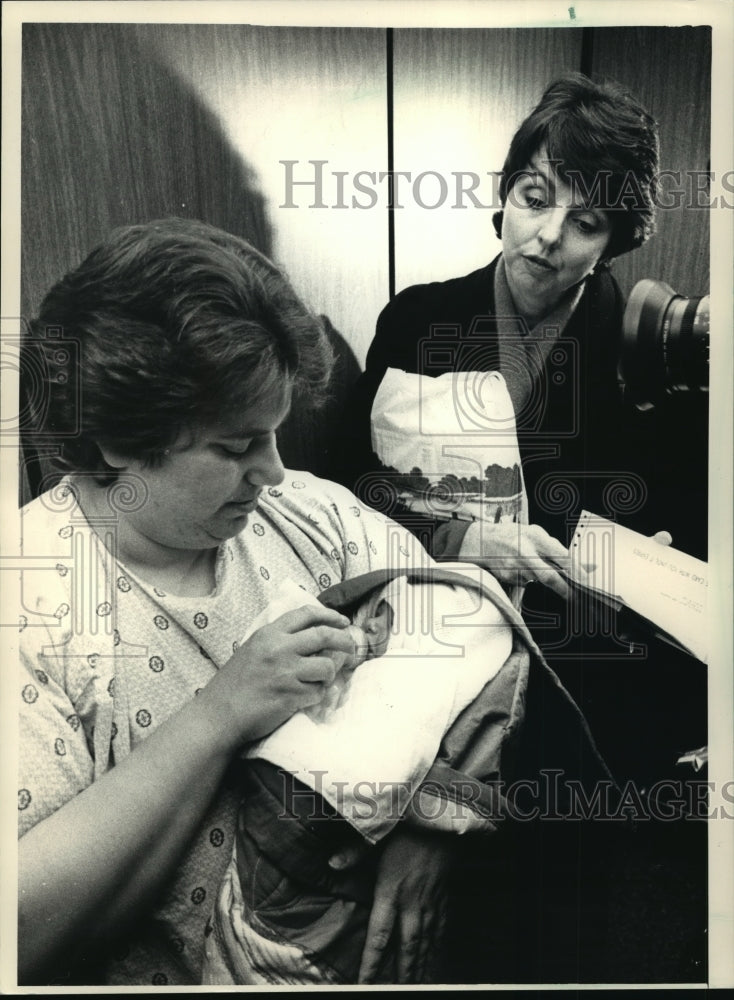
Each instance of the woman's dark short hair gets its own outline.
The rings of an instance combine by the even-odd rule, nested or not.
[[[659,142],[656,122],[631,94],[615,83],[597,84],[578,72],[559,79],[548,87],[536,107],[520,126],[512,139],[500,180],[500,196],[503,207],[515,182],[527,169],[533,157],[543,148],[563,180],[588,198],[590,205],[607,211],[612,230],[610,242],[602,259],[606,261],[641,245],[654,231],[654,202],[659,153]],[[500,236],[501,214],[494,225]]]
[[[281,271],[246,241],[197,220],[167,219],[118,229],[49,291],[31,328],[25,357],[42,352],[41,367],[50,374],[59,349],[69,345],[74,362],[60,381],[53,373],[34,388],[36,428],[61,445],[56,464],[67,471],[91,471],[101,482],[113,480],[115,475],[104,461],[96,442],[114,447],[120,454],[154,465],[160,462],[166,448],[195,425],[227,418],[294,384],[319,401],[330,377],[333,354],[321,322],[307,310]]]

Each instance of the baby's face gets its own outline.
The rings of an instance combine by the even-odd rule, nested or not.
[[[393,611],[384,599],[377,607],[375,615],[367,618],[362,624],[367,640],[369,652],[368,657],[377,657],[382,655],[386,652],[393,620]]]

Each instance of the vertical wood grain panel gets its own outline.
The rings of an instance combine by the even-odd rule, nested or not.
[[[445,203],[434,209],[420,207],[411,191],[404,208],[396,210],[396,289],[421,281],[445,279],[465,273],[488,262],[500,249],[490,218],[499,205],[496,184],[489,174],[500,171],[513,133],[553,78],[579,68],[581,53],[580,29],[396,30],[395,34],[394,69],[395,116],[395,170],[410,171],[413,180],[424,171],[435,171],[444,177],[447,185]],[[417,193],[424,204],[439,204],[443,192],[438,179],[427,177],[418,184]],[[457,195],[456,173],[463,172],[481,177],[474,193],[482,207],[475,207],[468,194]],[[464,177],[465,189],[472,181]]]
[[[267,252],[271,241],[263,204],[248,165],[238,161],[229,148],[216,115],[156,59],[145,39],[139,39],[135,25],[27,25],[24,29],[23,154],[23,199],[22,203],[24,310],[34,310],[50,283],[75,264],[114,226],[173,214],[200,217],[245,236]]]
[[[709,170],[711,85],[711,33],[708,27],[627,27],[594,29],[592,63],[594,80],[614,79],[627,87],[660,123],[662,170],[681,171],[686,192],[684,203],[670,208],[660,208],[657,213],[657,233],[644,247],[618,259],[614,266],[614,273],[626,293],[642,278],[650,277],[665,281],[684,295],[701,295],[709,291],[709,218],[707,209],[693,207],[686,178],[693,172]],[[664,181],[669,191],[669,184],[679,187],[674,181]],[[703,191],[700,198],[704,205],[707,199]]]
[[[173,31],[171,25],[149,36],[160,59],[216,113],[228,142],[238,158],[249,164],[264,200],[272,234],[271,254],[286,267],[300,293],[319,311],[326,312],[362,361],[372,333],[367,317],[386,292],[387,217],[384,210],[359,211],[351,205],[351,179],[358,170],[377,171],[386,169],[386,110],[385,33],[381,30],[332,28],[289,28],[196,25]],[[335,174],[345,174],[341,201]],[[290,168],[293,182],[289,207],[287,176]],[[296,161],[289,169],[283,160]],[[316,167],[309,161],[325,161]]]
[[[246,238],[285,267],[300,294],[315,311],[327,315],[341,366],[330,403],[317,421],[297,412],[283,434],[284,459],[291,465],[322,471],[331,425],[372,336],[374,317],[388,295],[386,212],[336,210],[331,171],[382,170],[386,163],[384,31],[368,29],[307,29],[226,25],[26,24],[23,36],[22,298],[24,315],[33,315],[48,287],[77,262],[114,226],[171,215],[201,218]],[[296,178],[314,177],[309,160],[325,160],[324,208],[312,208],[314,188],[295,187],[294,208],[287,208],[284,168],[279,160],[298,160]]]

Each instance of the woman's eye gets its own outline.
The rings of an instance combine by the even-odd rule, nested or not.
[[[576,217],[576,223],[579,229],[582,233],[589,234],[596,232],[598,228],[596,221],[581,217]]]
[[[534,209],[538,209],[546,207],[546,201],[543,195],[537,192],[532,191],[530,192],[526,192],[525,197],[526,206]]]
[[[236,449],[221,445],[219,447],[220,452],[226,456],[234,459],[241,458],[246,455],[249,449],[249,443],[245,447]]]

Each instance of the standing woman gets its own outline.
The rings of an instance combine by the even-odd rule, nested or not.
[[[499,183],[502,208],[493,219],[503,250],[491,263],[463,277],[405,288],[384,308],[344,425],[340,462],[342,480],[367,499],[379,492],[371,488],[380,466],[370,441],[370,413],[379,385],[388,367],[431,376],[466,370],[455,340],[442,344],[438,327],[458,328],[472,370],[502,372],[514,408],[530,516],[530,525],[442,522],[390,507],[391,514],[414,529],[434,553],[486,559],[494,574],[508,584],[537,580],[564,596],[568,589],[558,570],[566,561],[567,530],[583,507],[595,510],[593,492],[600,484],[594,472],[616,473],[631,458],[618,448],[624,420],[617,383],[617,363],[623,308],[621,291],[608,270],[614,258],[640,246],[654,231],[654,186],[658,163],[657,124],[635,99],[616,85],[597,85],[579,73],[554,81],[513,137]],[[542,491],[541,476],[550,469],[578,490],[575,507],[561,511]],[[429,341],[447,349],[432,352],[430,371],[424,367],[422,345]],[[559,372],[552,346],[561,338],[568,364]],[[526,336],[516,337],[518,316]],[[471,341],[478,322],[482,335]]]
[[[569,538],[582,509],[604,514],[610,481],[636,482],[644,496],[648,470],[640,460],[646,447],[622,401],[617,374],[624,304],[621,292],[609,269],[615,257],[641,246],[653,233],[658,147],[657,124],[637,100],[617,85],[598,85],[579,73],[552,82],[512,139],[499,183],[502,207],[493,220],[503,251],[493,260],[468,275],[405,288],[381,312],[363,372],[351,395],[338,457],[343,482],[414,532],[436,558],[458,558],[481,563],[508,588],[539,581],[524,597],[523,614],[545,653],[553,648],[585,711],[597,707],[591,730],[601,721],[616,738],[621,717],[609,708],[609,689],[598,690],[600,670],[578,673],[593,657],[597,638],[569,618],[567,579]],[[503,853],[466,851],[455,910],[462,922],[451,949],[467,981],[576,981],[581,974],[602,982],[594,956],[604,955],[599,920],[605,913],[606,867],[613,848],[601,824],[545,824],[541,821],[508,826]],[[501,372],[514,413],[529,513],[510,523],[453,519],[406,509],[372,446],[371,421],[374,401],[388,368],[423,377],[465,372]],[[590,771],[549,707],[548,693],[531,681],[524,694],[526,735],[514,765],[524,780],[555,773],[587,784],[587,795],[595,791]],[[563,809],[540,779],[540,811]],[[652,533],[656,514],[645,508],[634,527]],[[466,459],[476,439],[468,437]],[[450,452],[461,451],[453,436]],[[425,453],[441,453],[432,443]]]

